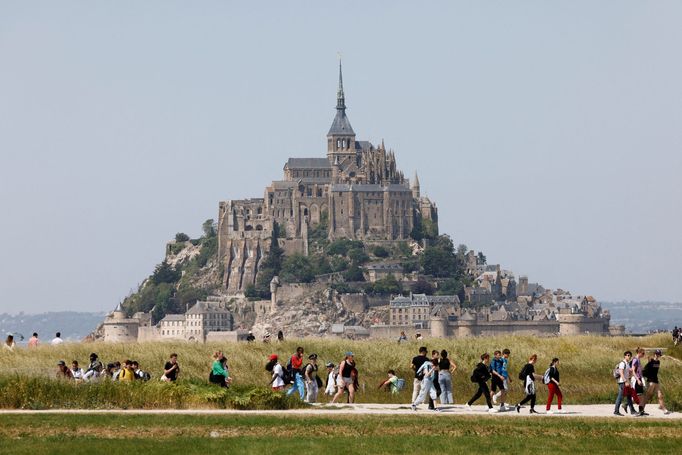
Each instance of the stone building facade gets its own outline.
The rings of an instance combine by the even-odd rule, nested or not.
[[[427,198],[422,196],[417,176],[411,184],[398,169],[394,152],[386,148],[383,142],[375,146],[371,142],[358,140],[347,116],[341,69],[339,64],[339,84],[337,94],[336,114],[327,135],[326,157],[289,158],[284,167],[282,180],[274,181],[264,189],[264,198],[221,201],[219,205],[218,226],[219,256],[224,266],[223,285],[231,295],[243,292],[249,284],[254,284],[260,263],[270,246],[274,222],[279,228],[281,237],[276,240],[287,253],[308,253],[307,237],[309,229],[322,223],[327,226],[329,239],[344,238],[375,241],[400,240],[408,238],[418,217],[430,220],[437,230],[438,213],[436,205]]]

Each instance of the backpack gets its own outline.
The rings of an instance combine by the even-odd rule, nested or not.
[[[395,386],[397,391],[400,391],[404,389],[406,383],[405,379],[400,378],[399,377],[395,383]]]
[[[619,362],[616,366],[612,371],[612,375],[614,379],[620,379],[621,374],[620,373],[620,366],[622,362]]]
[[[525,365],[520,372],[518,376],[519,380],[525,380],[526,375],[527,376],[526,372],[527,368]]]
[[[551,380],[550,375],[551,367],[548,367],[543,376],[543,383],[546,384],[550,384]]]

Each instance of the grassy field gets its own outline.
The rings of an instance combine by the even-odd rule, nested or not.
[[[361,389],[357,397],[358,402],[409,402],[410,390],[394,396],[375,389],[391,367],[411,384],[412,373],[408,367],[420,344],[430,349],[447,349],[459,368],[453,379],[456,404],[465,401],[474,391],[469,376],[481,353],[509,347],[512,351],[510,370],[514,380],[530,354],[537,353],[539,357],[537,371],[543,372],[552,357],[559,357],[562,387],[567,404],[607,403],[614,400],[616,387],[610,373],[626,349],[663,347],[667,349],[661,368],[660,378],[669,409],[682,411],[682,349],[673,349],[669,334],[661,334],[641,338],[584,336],[549,338],[526,336],[510,336],[490,338],[476,337],[452,340],[428,339],[420,343],[412,342],[401,344],[391,340],[353,341],[330,339],[291,340],[273,344],[253,343],[196,344],[188,343],[97,344],[68,343],[55,347],[43,346],[35,350],[19,349],[14,352],[0,350],[0,407],[7,408],[216,408],[231,407],[254,408],[285,408],[295,405],[267,392],[269,374],[263,369],[268,355],[274,352],[281,356],[283,363],[299,344],[309,353],[318,352],[320,363],[331,361],[338,364],[346,350],[354,351],[360,375]],[[103,361],[135,359],[154,376],[151,382],[130,386],[123,384],[73,385],[53,380],[56,362],[76,360],[85,365],[91,351],[97,352]],[[226,353],[235,387],[226,393],[206,384],[212,354],[217,348]],[[179,383],[170,385],[161,383],[157,380],[162,373],[162,367],[171,352],[178,352],[181,371]],[[512,384],[511,402],[522,397],[521,387],[518,380]],[[539,401],[545,398],[545,387],[539,386]]]
[[[159,416],[139,415],[122,417],[114,415],[0,415],[0,454],[50,454],[101,453],[154,453],[175,454],[198,453],[286,453],[305,451],[340,454],[375,453],[389,454],[422,453],[435,450],[439,453],[487,453],[502,449],[506,453],[583,453],[620,453],[633,450],[642,454],[675,453],[682,443],[682,422],[645,420],[629,421],[613,419],[552,419],[550,424],[547,420],[530,418],[496,419],[492,417],[454,416],[300,416]]]

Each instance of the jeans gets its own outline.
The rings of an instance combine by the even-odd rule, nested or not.
[[[424,378],[421,383],[421,389],[416,399],[413,403],[413,405],[417,405],[422,403],[426,397],[427,394],[429,394],[432,400],[437,398],[436,391],[433,385],[433,378],[429,376]]]
[[[301,399],[303,400],[305,396],[305,388],[303,379],[300,373],[296,372],[298,373],[295,373],[295,378],[294,385],[288,390],[286,395],[288,396],[293,394],[297,389],[298,391]]]
[[[454,404],[452,389],[452,380],[451,375],[449,371],[440,371],[438,380],[440,385],[441,392],[440,396],[440,400],[441,404]]]
[[[634,413],[634,408],[632,398],[629,392],[629,387],[624,383],[618,383],[619,388],[617,397],[615,405],[615,409],[614,412],[620,412],[619,410],[622,403],[624,396],[627,400],[627,405],[632,413]]]

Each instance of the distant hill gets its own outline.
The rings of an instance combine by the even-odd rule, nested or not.
[[[647,333],[652,331],[665,330],[671,330],[675,325],[682,326],[682,303],[678,303],[647,301],[643,302],[623,301],[618,302],[601,302],[601,306],[611,311],[611,325],[625,325],[627,333]]]
[[[14,315],[0,312],[0,331],[3,341],[8,333],[21,334],[26,338],[22,341],[17,340],[18,345],[25,344],[33,332],[37,332],[41,341],[46,342],[51,340],[57,331],[61,332],[63,340],[79,341],[91,332],[93,327],[97,326],[105,315],[105,312],[77,312],[65,311],[63,312],[51,312],[35,314],[28,314],[20,313]]]

